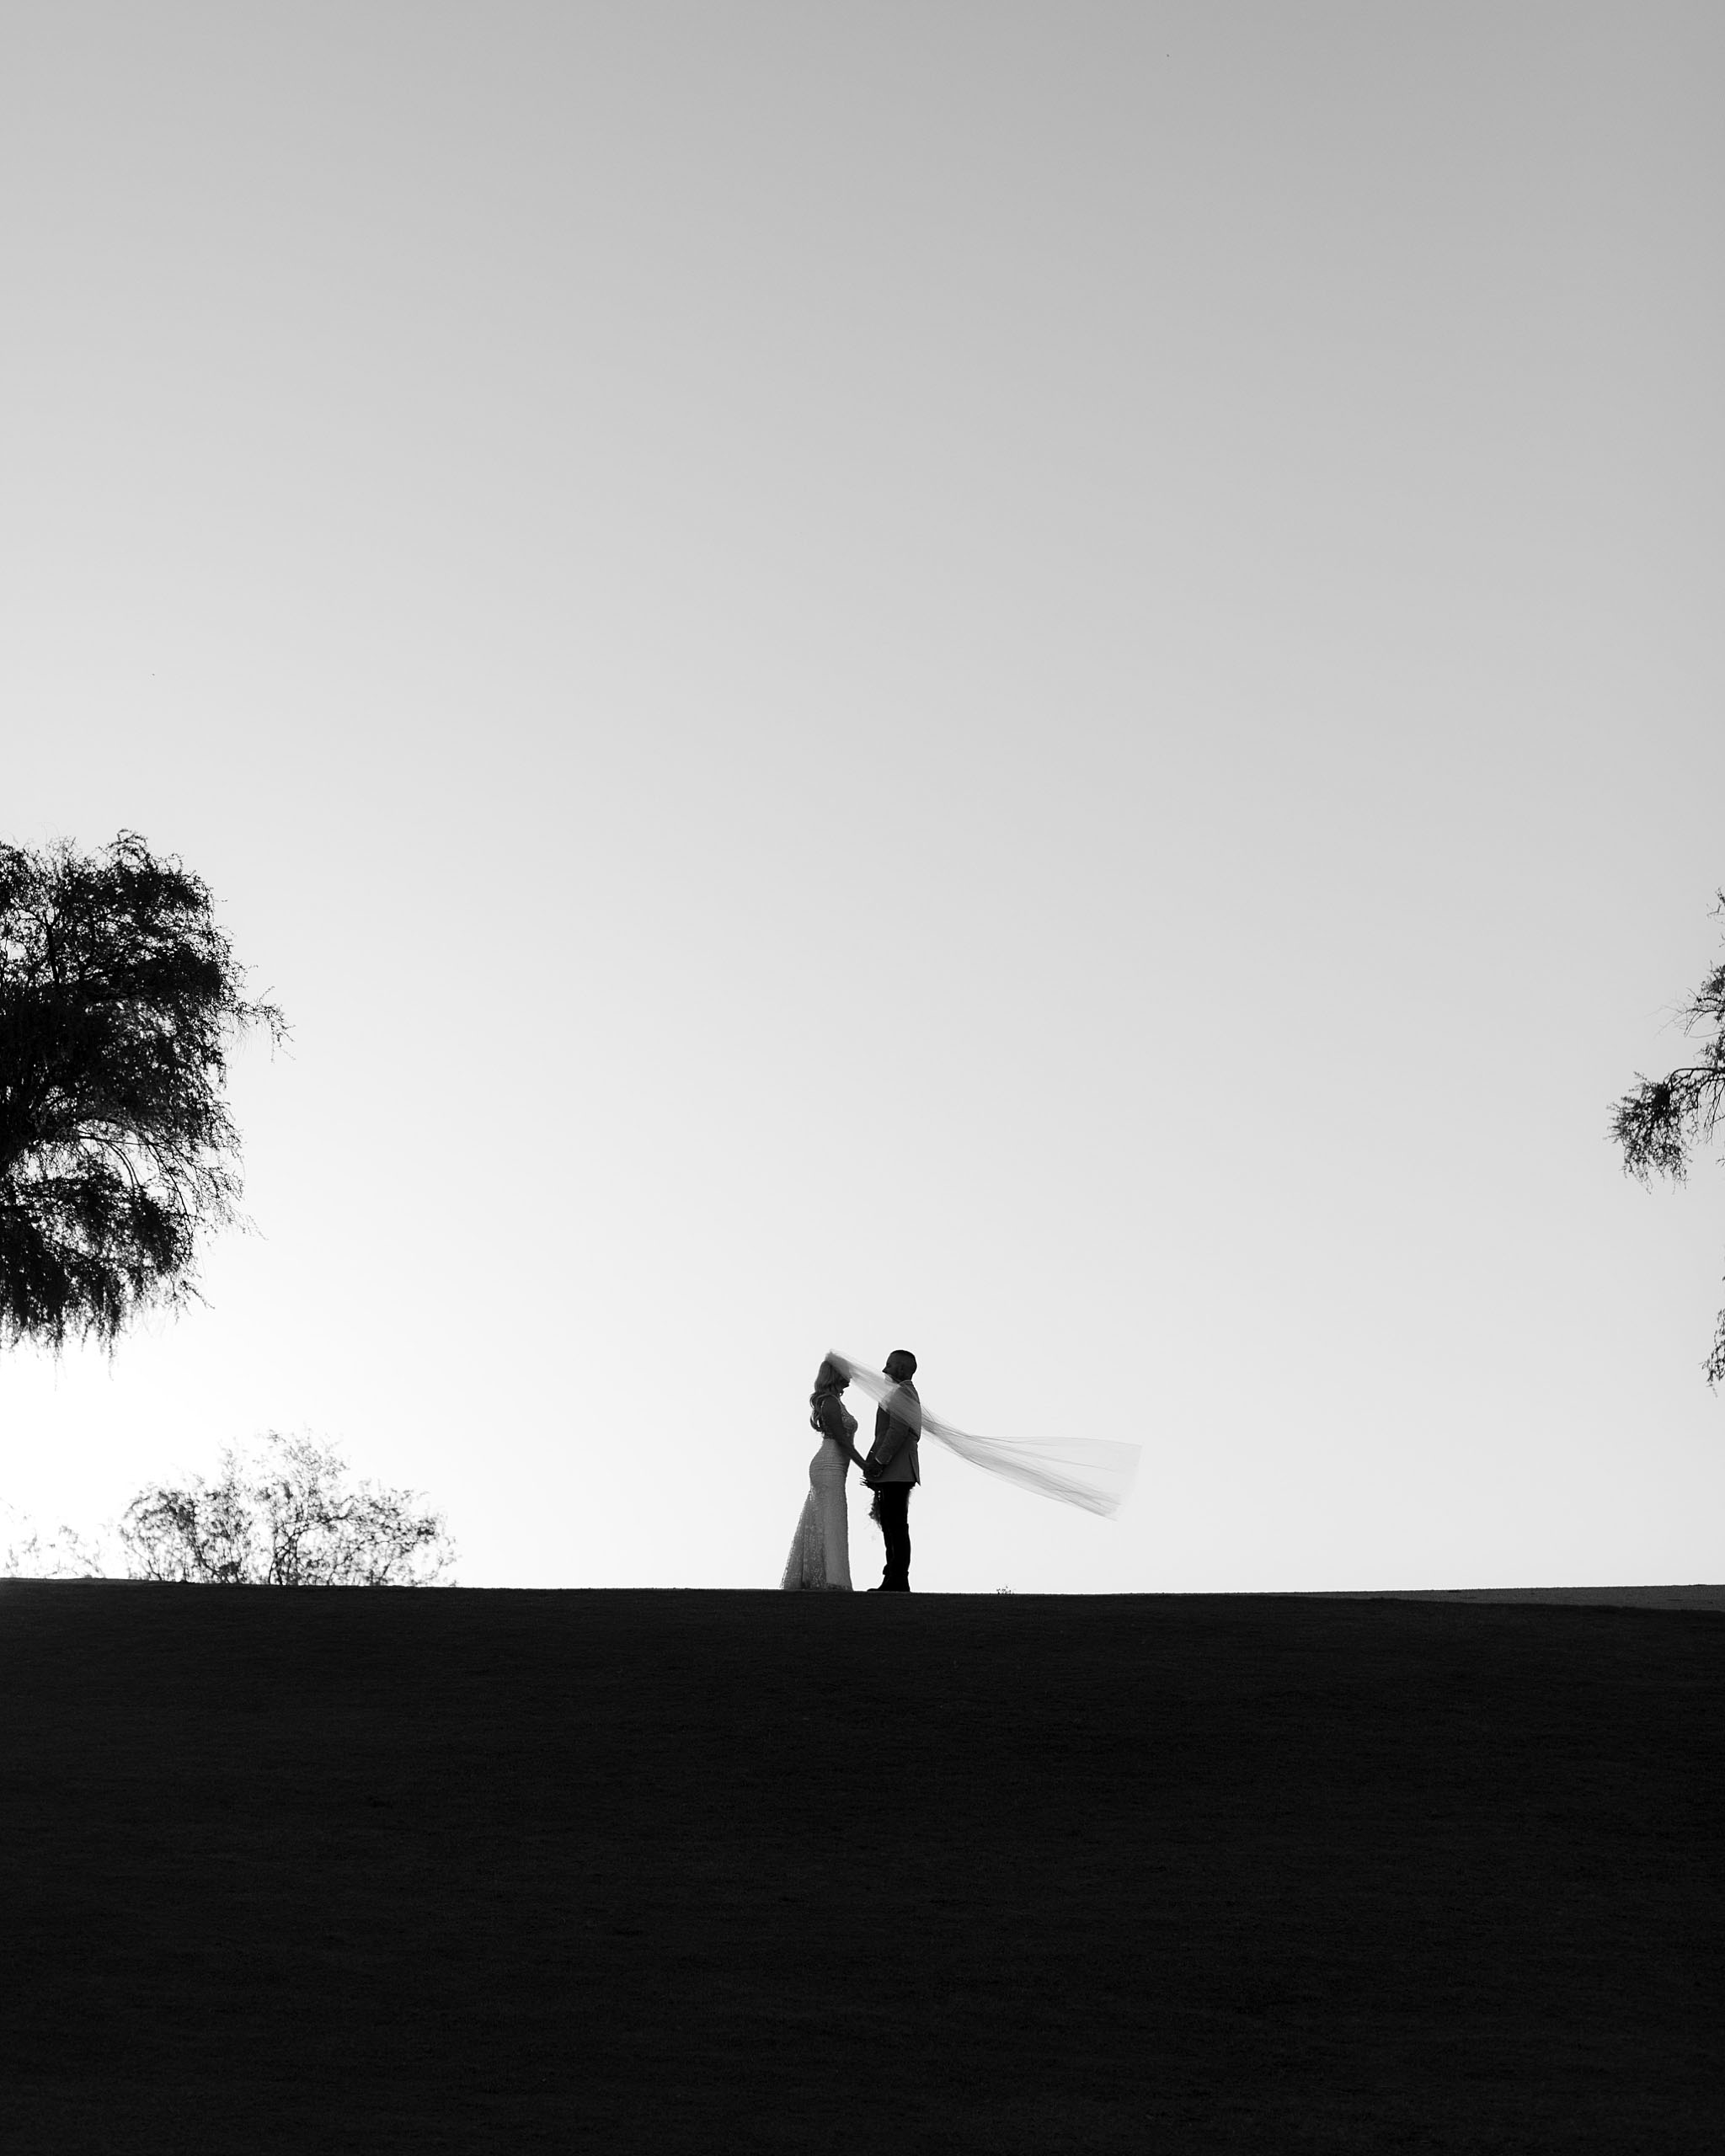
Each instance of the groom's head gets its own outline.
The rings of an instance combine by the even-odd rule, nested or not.
[[[901,1348],[893,1351],[887,1358],[884,1366],[884,1374],[896,1383],[906,1382],[913,1376],[917,1367],[916,1357],[910,1351]]]

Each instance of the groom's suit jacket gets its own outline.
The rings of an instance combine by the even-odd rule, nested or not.
[[[870,1479],[874,1482],[919,1484],[918,1444],[921,1425],[920,1399],[913,1385],[906,1381],[896,1385],[877,1410],[874,1438],[867,1459]]]

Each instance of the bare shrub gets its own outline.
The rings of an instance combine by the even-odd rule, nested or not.
[[[159,1486],[142,1492],[120,1518],[118,1529],[131,1577],[164,1581],[286,1586],[425,1586],[445,1580],[456,1556],[443,1514],[425,1508],[419,1493],[353,1480],[338,1451],[307,1436],[286,1437],[270,1432],[252,1450],[226,1449],[216,1480],[196,1476],[183,1486]]]
[[[6,1538],[4,1549],[0,1549],[0,1578],[51,1579],[101,1578],[107,1576],[101,1547],[64,1524],[46,1535],[32,1521],[9,1506],[0,1506],[4,1519],[0,1529]]]

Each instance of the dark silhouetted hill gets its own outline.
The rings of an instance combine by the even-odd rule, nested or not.
[[[4,2147],[10,2152],[665,2151],[984,2152],[1696,2151],[1720,2145],[1725,1957],[1725,1618],[1701,1610],[1290,1598],[852,1597],[757,1593],[232,1589],[33,1582],[0,1587],[4,1811]]]

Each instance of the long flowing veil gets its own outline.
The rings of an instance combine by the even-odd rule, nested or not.
[[[1112,1440],[1049,1438],[1004,1438],[975,1436],[943,1421],[923,1408],[921,1419],[922,1434],[934,1438],[973,1465],[1003,1477],[1031,1492],[1112,1518],[1129,1494],[1137,1471],[1141,1449],[1138,1445]],[[826,1358],[879,1404],[896,1389],[890,1378],[835,1351]]]

